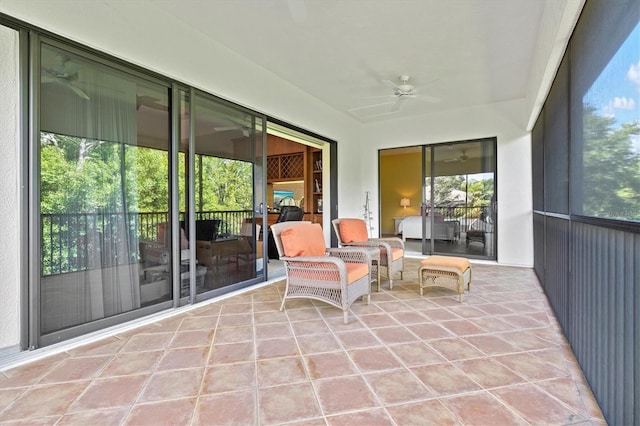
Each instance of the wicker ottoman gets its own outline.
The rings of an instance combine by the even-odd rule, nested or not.
[[[470,291],[471,271],[471,265],[468,259],[459,257],[439,256],[435,255],[421,261],[418,272],[420,291],[420,295],[423,295],[423,290],[425,287],[434,286],[451,288],[459,294],[459,301],[462,302],[465,284]]]

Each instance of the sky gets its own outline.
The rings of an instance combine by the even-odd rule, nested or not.
[[[596,107],[597,113],[603,116],[615,118],[615,127],[619,127],[625,123],[636,122],[640,121],[640,22],[630,34],[585,95],[583,99],[584,103]],[[635,151],[640,153],[640,135],[632,136]]]

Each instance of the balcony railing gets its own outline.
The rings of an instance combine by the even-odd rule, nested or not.
[[[41,214],[41,245],[42,249],[41,264],[41,276],[81,271],[138,262],[140,258],[139,240],[157,240],[158,224],[169,222],[168,212],[158,212],[142,213],[133,212],[129,213],[87,213],[65,214]],[[253,217],[252,210],[239,210],[235,211],[209,211],[196,213],[196,220],[217,219],[221,221],[218,233],[224,235],[238,234],[245,219]],[[185,219],[185,212],[179,214],[179,222]]]

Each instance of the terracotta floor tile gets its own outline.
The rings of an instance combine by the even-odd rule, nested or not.
[[[397,326],[398,322],[388,314],[383,312],[374,314],[360,316],[360,320],[368,327],[371,328],[391,326]]]
[[[578,415],[568,407],[549,395],[548,393],[531,384],[524,384],[524,385],[493,390],[492,393],[506,404],[511,407],[520,415],[532,424],[548,423],[555,424],[568,424],[586,420],[583,416]]]
[[[460,425],[456,416],[446,409],[444,405],[438,400],[429,400],[416,403],[411,403],[391,406],[386,409],[397,425],[436,425],[440,426],[455,425]]]
[[[254,362],[240,363],[233,364],[215,365],[206,369],[202,386],[202,393],[206,394],[245,390],[256,388],[256,367]]]
[[[420,340],[407,329],[403,327],[385,327],[383,328],[379,328],[372,330],[375,335],[383,342],[390,345],[393,344],[405,343],[412,342]]]
[[[411,343],[389,346],[389,349],[397,355],[406,366],[410,367],[414,366],[441,363],[446,361],[442,356],[425,344],[421,342],[414,342],[416,343]]]
[[[237,327],[221,328],[216,330],[214,338],[214,344],[233,343],[245,341],[252,341],[254,337],[254,331],[252,326],[239,326]]]
[[[553,365],[530,353],[519,353],[517,354],[513,354],[495,357],[494,359],[527,379],[531,381],[539,380],[543,380],[555,378],[566,377],[567,373],[557,368]]]
[[[39,384],[46,384],[90,379],[97,376],[112,357],[111,355],[103,355],[105,356],[79,357],[69,358],[62,361],[58,364],[40,380]]]
[[[415,311],[404,311],[402,312],[393,312],[388,315],[393,318],[400,324],[405,325],[420,324],[432,321],[427,318],[419,312]]]
[[[124,420],[129,413],[129,407],[120,407],[112,409],[88,411],[80,413],[68,414],[63,416],[56,425],[57,426],[88,425],[111,425],[122,424]]]
[[[290,325],[287,323],[273,323],[275,324],[255,325],[255,335],[257,340],[262,340],[278,338],[284,338],[293,336],[293,334]]]
[[[69,409],[69,412],[77,412],[90,410],[110,408],[129,405],[135,400],[142,389],[149,376],[145,374],[138,374],[140,375],[125,376],[109,378],[102,378],[95,380],[89,385],[85,391],[72,405]]]
[[[468,320],[451,320],[441,322],[440,325],[454,334],[458,336],[464,336],[478,334],[486,332],[481,328],[476,325],[472,322]]]
[[[527,425],[528,423],[523,419],[510,410],[491,395],[487,393],[477,393],[468,395],[458,396],[442,399],[442,403],[455,414],[460,424],[472,426],[476,425],[480,426],[495,425]]]
[[[121,376],[125,375],[146,374],[152,373],[155,369],[160,359],[163,355],[165,351],[152,351],[148,352],[133,352],[120,354],[114,357],[101,373],[99,377]]]
[[[366,373],[393,369],[397,369],[402,367],[401,363],[394,357],[392,352],[385,347],[375,347],[371,348],[366,348],[355,350],[350,350],[349,355],[361,372]]]
[[[290,321],[299,321],[308,320],[321,319],[322,317],[318,310],[314,308],[310,308],[308,309],[291,309],[287,310],[286,315]],[[341,311],[334,309],[341,314]]]
[[[381,409],[370,410],[343,414],[327,417],[327,422],[329,426],[352,426],[356,425],[379,426],[387,426],[391,424],[391,420],[387,414]]]
[[[147,402],[191,397],[197,395],[202,381],[203,371],[201,368],[192,368],[194,369],[174,370],[154,373],[150,378],[140,398],[140,402]]]
[[[442,339],[429,341],[429,345],[448,360],[453,361],[481,357],[485,356],[482,352],[476,349],[471,345],[462,339],[456,338],[452,338],[450,339]]]
[[[85,389],[89,384],[88,380],[87,382],[75,382],[60,384],[55,384],[33,387],[24,393],[18,398],[6,409],[0,413],[0,417],[3,421],[16,420],[23,420],[40,417],[64,414],[68,408]]]
[[[452,290],[435,288],[422,298],[417,285],[418,258],[407,257],[403,279],[396,277],[393,291],[388,289],[388,279],[383,279],[381,293],[373,287],[370,306],[358,299],[352,306],[345,326],[341,310],[315,300],[291,300],[279,311],[285,280],[214,302],[205,302],[171,316],[4,371],[0,371],[0,423],[37,425],[112,424],[271,425],[322,426],[339,424],[362,425],[393,424],[397,425],[580,424],[607,425],[532,269],[475,264],[472,286],[461,304]]]
[[[352,349],[366,347],[381,345],[380,341],[376,337],[371,331],[367,330],[357,330],[357,331],[338,333],[336,335],[344,347],[348,349]]]
[[[162,350],[169,346],[168,345],[173,337],[173,333],[155,333],[151,334],[143,334],[131,336],[120,352],[138,352],[156,350]]]
[[[256,344],[256,359],[262,359],[278,357],[294,356],[299,355],[298,347],[294,338],[285,338],[283,339],[274,339],[258,341]]]
[[[249,313],[232,314],[224,315],[220,315],[218,323],[218,327],[231,327],[236,326],[251,325],[253,322],[253,315],[250,311]]]
[[[433,397],[433,393],[429,390],[408,370],[402,369],[398,370],[389,370],[378,373],[374,373],[363,375],[383,404],[390,405],[415,401],[422,400]]]
[[[479,335],[475,336],[469,336],[464,338],[463,340],[469,343],[487,355],[491,356],[496,355],[516,352],[520,350],[509,342],[495,335]]]
[[[202,395],[198,400],[193,420],[193,425],[211,426],[212,425],[238,425],[249,426],[258,424],[257,411],[256,390],[210,395]]]
[[[169,425],[184,425],[189,424],[193,415],[196,402],[196,398],[190,398],[186,399],[181,399],[150,403],[138,404],[133,407],[130,414],[124,424],[133,426],[144,425],[153,426],[162,424]]]
[[[436,364],[424,366],[414,367],[410,369],[424,384],[438,396],[450,395],[479,390],[481,389],[479,385],[473,381],[460,369],[450,364]]]
[[[448,337],[454,337],[454,334],[444,328],[434,321],[429,323],[416,324],[407,326],[408,331],[409,330],[421,339],[426,341],[434,339],[438,339]]]
[[[305,362],[311,379],[317,379],[341,376],[350,375],[357,373],[357,371],[346,352],[341,351],[339,352],[335,352],[315,354],[308,355],[304,357]]]
[[[324,321],[320,319],[316,319],[314,320],[309,320],[292,322],[291,325],[293,332],[296,336],[309,335],[329,333],[330,329]]]
[[[350,411],[360,410],[379,406],[379,402],[375,396],[370,390],[361,376],[350,376],[321,380],[314,383],[323,412],[327,415],[335,414]]]
[[[297,339],[300,349],[303,354],[307,354],[325,352],[331,352],[342,349],[341,345],[333,334],[318,334],[320,335],[304,336],[299,336]]]
[[[214,333],[213,329],[204,330],[182,331],[176,333],[170,343],[169,348],[191,347],[200,346],[209,346],[212,341]]]
[[[469,376],[473,380],[485,388],[491,388],[510,385],[523,382],[526,380],[512,371],[493,359],[489,358],[482,359],[478,359],[456,362],[455,365]]]
[[[264,424],[272,424],[298,421],[319,416],[321,412],[310,382],[272,387],[259,390],[259,396],[260,418]]]
[[[300,357],[291,357],[289,358],[277,358],[264,360],[257,362],[257,381],[259,387],[264,387],[304,381],[309,381],[303,361]]]
[[[208,365],[251,361],[255,360],[254,351],[254,342],[240,342],[238,343],[233,343],[214,345],[213,346],[209,356]]]

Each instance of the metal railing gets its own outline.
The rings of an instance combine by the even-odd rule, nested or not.
[[[158,226],[169,221],[169,212],[152,212],[146,213],[131,212],[127,213],[93,213],[41,214],[41,275],[45,276],[100,268],[139,262],[140,250],[138,241],[143,240],[157,241]],[[195,220],[215,219],[220,220],[218,235],[238,235],[245,219],[253,217],[253,210],[239,210],[235,211],[214,211],[196,212]],[[183,221],[187,214],[180,212],[179,221]]]

